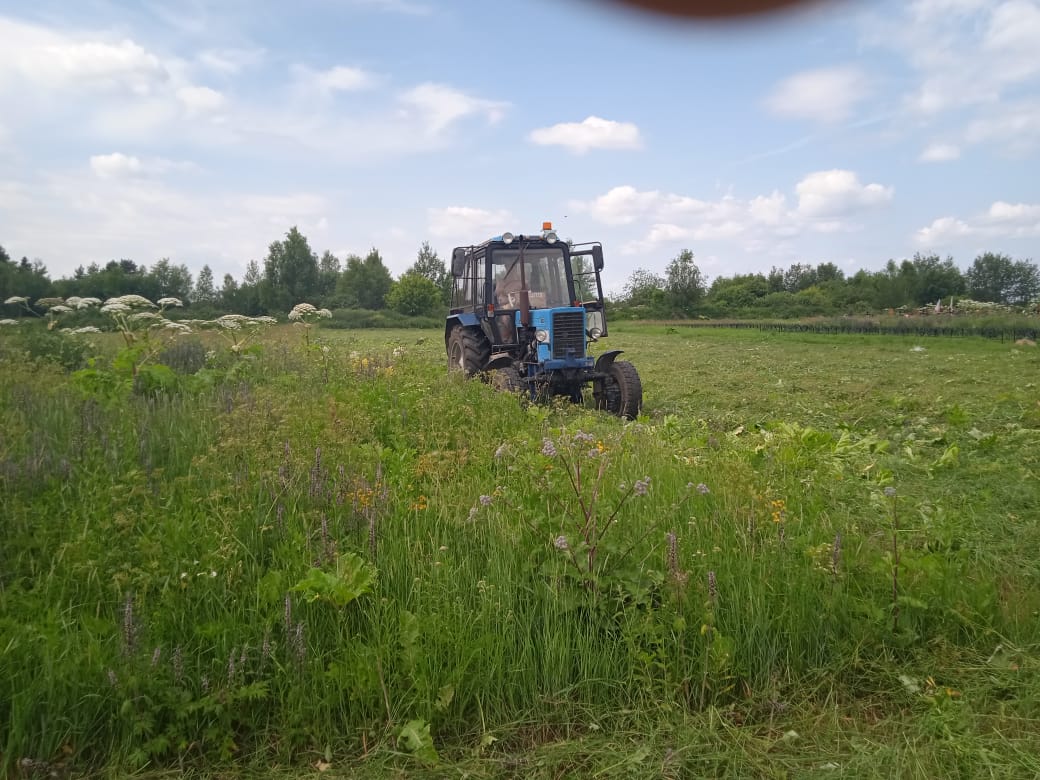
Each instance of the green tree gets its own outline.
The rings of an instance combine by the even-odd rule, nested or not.
[[[191,299],[194,304],[201,304],[210,305],[216,302],[217,298],[217,293],[214,282],[214,276],[212,270],[208,265],[204,265],[198,275]]]
[[[705,290],[705,282],[702,274],[694,261],[694,253],[688,249],[683,249],[668,265],[666,269],[666,286],[669,302],[673,309],[691,315],[704,296]]]
[[[175,265],[167,258],[162,258],[154,264],[148,274],[154,298],[174,297],[186,302],[191,298],[193,290],[193,283],[192,276],[186,265]]]
[[[1040,293],[1040,275],[1036,266],[1028,261],[1016,261],[1004,254],[988,252],[977,257],[966,274],[968,294],[972,299],[1007,304],[1022,304],[1032,302]]]
[[[394,282],[386,296],[386,305],[395,311],[410,316],[441,314],[443,308],[442,293],[436,284],[426,276],[410,271]]]
[[[377,310],[385,307],[385,299],[393,282],[392,276],[386,267],[377,249],[373,248],[363,260],[354,254],[346,259],[346,266],[341,274],[337,288],[337,298],[347,307]]]
[[[442,301],[445,306],[449,302],[451,290],[451,279],[444,262],[439,257],[428,241],[424,241],[420,248],[415,262],[406,273],[414,273],[431,281],[441,292]]]
[[[319,293],[319,267],[317,257],[304,237],[294,225],[287,233],[285,240],[272,242],[264,266],[264,277],[261,286],[261,302],[269,311],[286,311],[298,303],[315,299]]]
[[[264,312],[260,296],[263,279],[257,260],[250,260],[247,264],[243,280],[238,290],[236,301],[236,306],[231,309],[235,312],[253,317]]]
[[[318,293],[320,300],[324,303],[335,294],[337,284],[341,268],[340,260],[330,251],[326,250],[322,255],[319,261],[318,276]]]
[[[662,316],[664,308],[667,304],[667,284],[665,279],[658,274],[646,269],[639,268],[632,273],[624,288],[622,302],[625,306],[638,309],[640,314],[652,316]]]

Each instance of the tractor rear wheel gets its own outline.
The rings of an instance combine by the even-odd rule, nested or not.
[[[601,382],[600,392],[596,394],[598,398],[598,408],[627,419],[636,419],[642,406],[642,392],[641,381],[637,371],[631,363],[626,361],[615,361],[608,366],[605,372],[607,376]]]
[[[493,371],[491,375],[491,384],[499,391],[511,393],[519,393],[525,389],[525,385],[518,370],[515,367],[509,366]]]
[[[447,344],[448,367],[449,371],[462,371],[467,377],[471,377],[483,371],[490,356],[490,346],[483,334],[476,330],[459,327],[455,327],[450,333]]]

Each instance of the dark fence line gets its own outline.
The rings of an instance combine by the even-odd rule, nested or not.
[[[928,327],[910,323],[900,324],[865,323],[861,322],[837,323],[763,322],[726,322],[690,321],[666,323],[672,327],[751,329],[772,332],[865,335],[898,335],[932,337],[979,337],[1013,342],[1025,338],[1036,341],[1040,328],[1034,327],[958,326],[949,325]]]

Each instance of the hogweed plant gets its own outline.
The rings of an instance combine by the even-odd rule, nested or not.
[[[332,315],[330,310],[326,309],[319,309],[310,303],[302,302],[293,307],[288,316],[289,320],[295,325],[303,329],[305,346],[310,346],[311,331],[315,324],[322,319],[331,319]]]
[[[578,593],[590,594],[597,601],[603,597],[612,596],[626,603],[648,604],[666,576],[646,566],[637,551],[661,532],[661,527],[679,507],[694,495],[703,496],[710,492],[705,485],[688,484],[685,495],[669,510],[657,513],[637,525],[629,522],[634,504],[648,498],[654,481],[648,474],[630,481],[616,482],[615,452],[622,452],[620,439],[603,439],[582,430],[543,438],[539,452],[541,485],[549,511],[536,515],[513,506],[536,543],[544,544],[547,557],[543,571],[578,586]],[[665,572],[679,591],[684,586],[688,575],[679,567],[677,537],[672,533],[664,537],[668,544]],[[506,492],[500,485],[490,496],[481,496],[476,512],[496,501]],[[496,451],[496,460],[504,460],[510,448],[505,444]]]

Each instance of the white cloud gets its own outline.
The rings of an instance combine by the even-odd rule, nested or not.
[[[799,214],[807,218],[838,217],[845,216],[855,212],[886,204],[892,200],[894,189],[875,183],[862,185],[853,171],[835,169],[809,174],[796,185]]]
[[[174,170],[198,170],[196,165],[186,162],[177,162],[157,157],[143,160],[135,156],[114,151],[114,153],[90,156],[89,166],[96,176],[102,179],[111,179],[157,175]]]
[[[639,129],[635,124],[604,119],[596,116],[590,116],[581,122],[561,123],[532,131],[529,137],[531,141],[539,145],[560,145],[577,154],[583,154],[593,149],[640,149],[642,145]]]
[[[959,159],[961,155],[961,151],[958,145],[952,144],[936,143],[928,146],[922,151],[918,161],[925,162],[944,162]]]
[[[248,68],[258,65],[263,59],[265,53],[263,49],[235,49],[216,49],[204,51],[198,55],[198,62],[207,69],[226,75],[236,75]]]
[[[7,82],[30,84],[48,89],[123,91],[139,95],[151,93],[169,80],[170,74],[159,58],[130,39],[111,41],[64,35],[33,25],[0,18],[0,84]]]
[[[99,178],[115,178],[130,175],[138,175],[143,172],[143,167],[139,158],[116,152],[111,154],[90,156],[90,167]]]
[[[809,174],[796,184],[797,206],[791,207],[785,194],[779,191],[744,199],[729,194],[714,200],[703,200],[684,195],[656,190],[641,191],[630,185],[618,185],[590,201],[569,203],[573,213],[586,213],[599,222],[611,226],[647,225],[641,238],[623,245],[624,252],[635,254],[657,246],[686,241],[731,241],[749,252],[761,254],[765,247],[770,252],[789,249],[789,239],[805,233],[845,232],[860,229],[854,218],[891,202],[893,189],[877,184],[862,185],[853,171],[833,170]]]
[[[428,222],[430,233],[437,237],[464,243],[476,243],[508,230],[514,219],[508,210],[491,210],[462,206],[453,206],[442,208],[428,208]]]
[[[497,123],[504,115],[507,103],[476,98],[448,85],[435,83],[424,83],[403,92],[399,97],[399,101],[404,107],[405,116],[417,119],[428,133],[437,134],[458,120],[472,115],[483,114],[489,123]]]
[[[918,244],[933,247],[945,245],[956,239],[966,236],[978,236],[1004,239],[1040,236],[1040,204],[1010,203],[996,200],[985,213],[966,219],[947,216],[936,219],[928,226],[916,231],[915,238]]]
[[[292,68],[297,79],[304,88],[315,89],[323,93],[346,92],[365,90],[374,86],[378,80],[375,75],[361,68],[339,65],[333,67],[326,70],[315,71],[305,66],[297,65]]]
[[[868,79],[858,67],[840,66],[806,71],[790,76],[778,84],[764,103],[771,112],[781,116],[831,123],[847,119],[856,107],[869,93]]]
[[[177,98],[184,107],[190,117],[200,114],[211,113],[219,109],[224,105],[225,99],[221,93],[211,88],[203,86],[183,86],[176,91]]]

